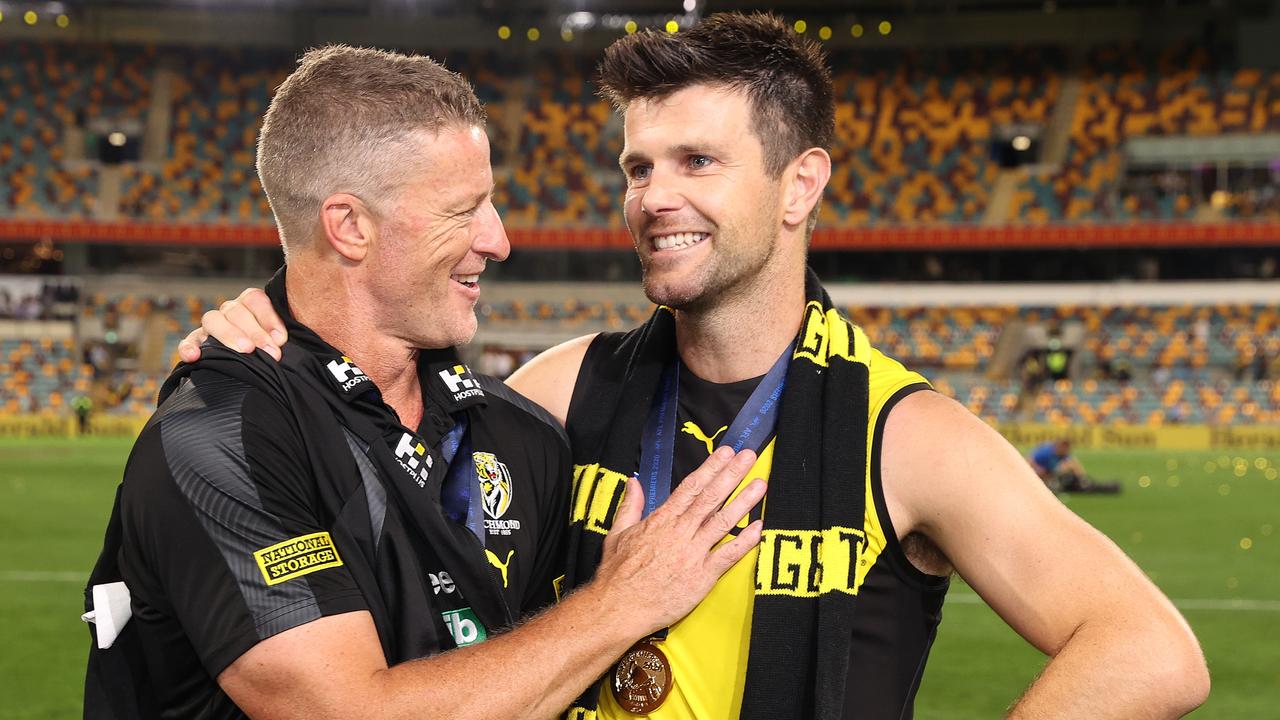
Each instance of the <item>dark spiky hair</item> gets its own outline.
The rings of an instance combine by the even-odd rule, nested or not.
[[[687,87],[702,84],[723,86],[744,92],[752,105],[752,128],[763,145],[766,170],[776,178],[797,155],[812,147],[829,148],[834,132],[834,105],[830,71],[823,51],[813,42],[802,39],[778,16],[766,13],[720,13],[709,16],[691,30],[673,34],[649,29],[620,39],[608,47],[596,73],[602,96],[623,112],[632,101],[663,98]]]

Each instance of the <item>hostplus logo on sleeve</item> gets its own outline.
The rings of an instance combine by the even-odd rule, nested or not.
[[[455,402],[459,402],[472,397],[484,397],[484,392],[467,367],[461,363],[440,371],[438,375],[452,394]]]
[[[426,452],[426,448],[416,437],[409,433],[404,433],[401,437],[395,450],[396,459],[401,466],[420,487],[425,487],[428,476],[433,464],[432,456]]]
[[[344,355],[339,359],[332,360],[325,366],[333,377],[340,385],[343,391],[348,393],[361,384],[370,381],[367,375],[348,357]]]

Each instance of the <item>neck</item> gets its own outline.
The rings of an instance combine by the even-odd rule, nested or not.
[[[412,428],[420,421],[423,408],[416,364],[418,351],[401,340],[379,331],[378,319],[370,310],[378,306],[361,284],[335,264],[320,259],[289,263],[286,271],[289,308],[294,317],[328,343],[348,356],[376,384],[386,403],[396,411],[402,424]]]
[[[765,374],[798,333],[804,310],[804,274],[796,274],[795,278],[775,279],[747,292],[734,293],[705,309],[675,311],[677,347],[684,365],[699,378],[716,383],[736,382]]]

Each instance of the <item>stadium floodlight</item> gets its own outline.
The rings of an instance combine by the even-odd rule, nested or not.
[[[596,25],[597,20],[595,13],[584,11],[577,11],[569,14],[565,16],[562,22],[562,29],[573,31],[581,31],[591,29]]]

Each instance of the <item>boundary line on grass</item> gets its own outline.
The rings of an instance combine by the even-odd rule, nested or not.
[[[1173,604],[1180,610],[1250,611],[1273,612],[1280,612],[1280,600],[1262,600],[1238,598],[1231,599],[1172,599]],[[977,594],[962,592],[952,592],[947,595],[945,603],[969,604],[974,605],[985,603]]]

